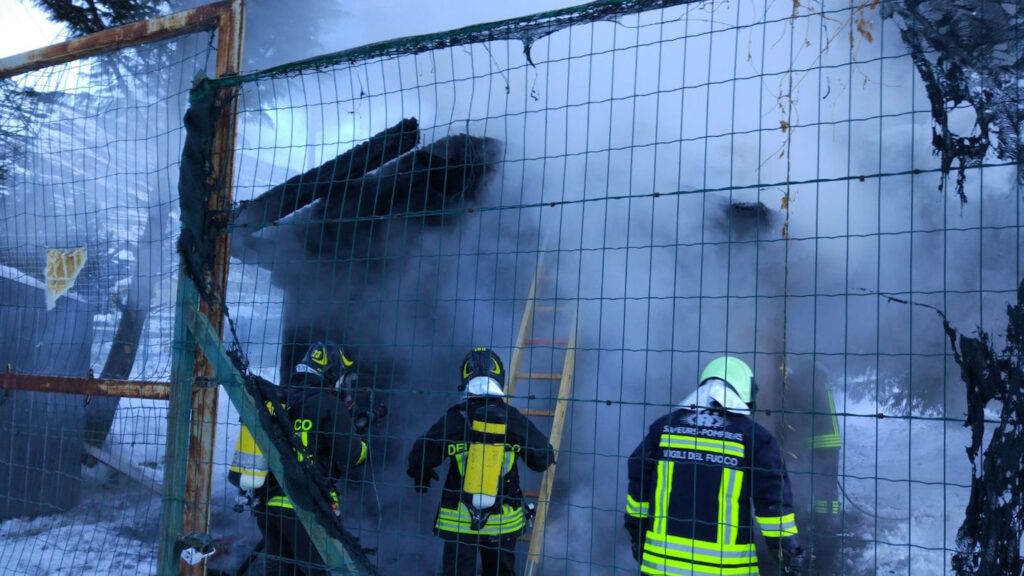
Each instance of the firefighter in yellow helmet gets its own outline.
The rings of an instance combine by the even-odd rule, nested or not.
[[[506,404],[504,391],[505,373],[500,358],[488,348],[475,348],[466,357],[461,367],[461,384],[459,388],[466,396],[452,407],[416,441],[409,455],[407,474],[413,478],[418,492],[427,491],[431,479],[439,478],[434,469],[447,457],[449,465],[434,530],[444,540],[443,575],[477,576],[477,554],[481,559],[481,575],[513,575],[515,564],[514,550],[517,536],[523,532],[526,522],[523,507],[523,496],[519,483],[518,463],[521,459],[531,470],[544,471],[554,462],[554,451],[546,436],[515,408]]]
[[[322,474],[334,482],[348,477],[353,469],[363,465],[367,458],[367,445],[359,437],[353,419],[340,391],[346,375],[355,371],[354,363],[347,357],[338,345],[328,341],[321,341],[312,345],[294,370],[284,391],[286,395],[285,408],[295,433]],[[241,466],[242,479],[247,485],[260,484],[253,490],[256,501],[253,508],[263,539],[264,552],[268,558],[266,574],[327,574],[323,561],[295,514],[293,505],[273,475],[265,473],[265,483],[244,477],[249,472],[258,471],[258,465],[248,469]],[[337,494],[332,495],[337,503]]]
[[[676,410],[654,422],[628,460],[628,486],[625,525],[631,539],[633,551],[643,574],[668,575],[715,574],[758,574],[753,528],[754,519],[785,574],[799,574],[803,572],[804,557],[793,512],[791,488],[774,436],[751,418],[757,389],[751,368],[737,357],[724,356],[711,361],[701,374],[699,386]]]

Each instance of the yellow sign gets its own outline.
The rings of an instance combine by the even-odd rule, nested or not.
[[[46,309],[52,311],[58,298],[63,295],[73,287],[77,278],[87,259],[87,253],[85,247],[68,250],[47,249],[45,274],[46,286]]]

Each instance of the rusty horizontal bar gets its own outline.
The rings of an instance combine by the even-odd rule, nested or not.
[[[77,394],[95,396],[105,396],[163,400],[169,400],[170,383],[153,381],[100,379],[85,377],[65,377],[18,374],[5,372],[0,374],[0,389],[7,391],[15,390]]]
[[[38,49],[0,59],[0,78],[5,78],[109,51],[115,49],[159,40],[216,27],[223,15],[231,11],[232,4],[231,0],[225,0],[149,20],[124,25]]]
[[[528,416],[552,417],[556,414],[554,410],[537,409],[521,409],[520,411],[523,415]]]

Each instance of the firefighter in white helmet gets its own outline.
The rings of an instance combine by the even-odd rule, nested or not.
[[[711,361],[701,374],[698,388],[671,413],[655,421],[629,459],[625,526],[631,538],[633,552],[643,574],[758,574],[753,526],[755,521],[785,574],[802,574],[804,557],[793,512],[791,490],[778,445],[771,434],[751,418],[757,388],[751,368],[737,357],[724,356]]]

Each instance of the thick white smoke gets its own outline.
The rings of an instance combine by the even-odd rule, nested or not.
[[[1013,167],[992,167],[969,173],[967,205],[938,190],[927,100],[894,25],[871,9],[829,5],[804,8],[775,4],[764,10],[734,4],[684,7],[567,29],[534,43],[530,66],[518,41],[460,47],[277,81],[280,97],[262,109],[273,118],[273,131],[252,120],[240,133],[242,174],[249,174],[250,196],[341,151],[407,116],[419,117],[426,143],[457,132],[504,141],[504,155],[475,212],[459,216],[457,226],[434,229],[411,220],[391,222],[388,270],[368,282],[359,305],[379,312],[362,346],[378,374],[391,381],[393,412],[377,478],[385,512],[376,532],[377,509],[365,485],[349,494],[367,514],[360,526],[386,568],[439,561],[440,543],[428,533],[438,493],[416,496],[403,474],[405,450],[456,397],[455,365],[469,345],[493,345],[509,361],[525,294],[540,252],[557,252],[559,297],[578,305],[580,336],[572,406],[548,528],[545,573],[593,573],[635,569],[621,523],[626,458],[650,424],[690,391],[704,363],[727,350],[751,360],[766,389],[760,405],[778,414],[790,395],[808,394],[809,382],[796,380],[781,391],[783,355],[820,364],[842,400],[839,411],[960,417],[962,392],[935,313],[889,301],[879,293],[938,306],[959,326],[1001,324],[1001,309],[1013,294],[1019,270],[1018,210]],[[964,492],[954,485],[938,495],[913,485],[935,473],[930,464],[960,450],[916,440],[905,421],[886,429],[906,443],[898,454],[887,450],[879,428],[869,437],[857,437],[865,419],[846,417],[848,489],[876,504],[887,483],[857,483],[853,476],[897,482],[896,507],[959,507]],[[917,545],[928,569],[940,573],[960,515],[955,513],[930,530],[883,524],[854,537],[896,540],[895,551],[880,562],[907,562]],[[761,226],[730,209],[731,204],[760,202],[772,212]],[[962,482],[963,468],[951,469],[944,482]],[[923,490],[936,502],[909,502]]]

